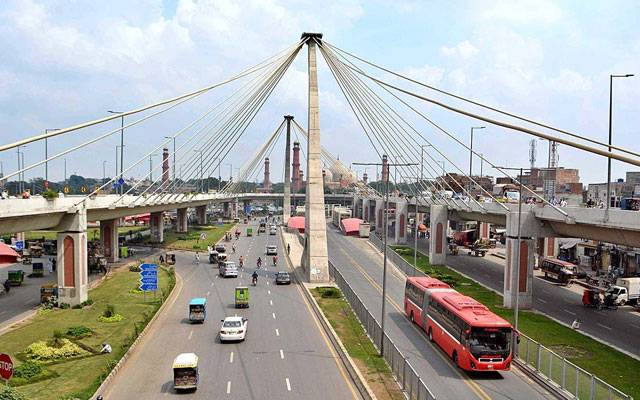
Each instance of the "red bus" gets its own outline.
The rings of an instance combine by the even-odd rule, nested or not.
[[[474,371],[488,371],[509,370],[512,358],[512,341],[513,329],[510,323],[490,311],[486,306],[467,296],[461,294],[437,279],[428,277],[409,277],[406,282],[405,291],[405,313],[409,319],[417,324],[427,333],[429,340],[438,344],[452,359],[457,366],[465,370]]]

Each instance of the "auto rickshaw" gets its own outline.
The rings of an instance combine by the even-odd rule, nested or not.
[[[41,246],[33,244],[35,245],[29,245],[29,252],[30,252],[32,257],[36,257],[37,258],[42,257],[43,253],[43,249]]]
[[[175,258],[175,254],[173,253],[166,253],[165,257],[165,261],[167,265],[174,265],[176,261]]]
[[[599,295],[602,290],[598,289],[584,289],[582,298],[582,302],[584,306],[589,306],[597,308],[599,310],[606,308],[617,309],[617,306],[613,300],[610,294],[606,293],[604,295],[603,300],[601,300]]]
[[[22,283],[24,279],[24,271],[20,270],[9,270],[8,273],[8,280],[10,285],[13,286],[20,286]]]
[[[44,266],[42,262],[37,262],[32,264],[32,271],[31,275],[28,276],[30,277],[43,277],[44,275]]]
[[[56,283],[48,283],[41,285],[40,291],[40,303],[46,303],[52,301],[56,301],[58,294],[58,287]]]
[[[249,237],[253,236],[253,229],[249,227],[247,227],[246,230],[246,236]]]
[[[225,253],[219,253],[217,257],[218,266],[220,267],[224,265],[224,264],[227,260],[227,254]]]
[[[235,308],[248,308],[249,306],[249,288],[245,286],[240,286],[235,288]]]
[[[207,302],[205,298],[194,298],[190,301],[189,308],[189,320],[191,323],[198,322],[203,323],[206,319],[206,304]]]
[[[173,386],[176,391],[184,390],[197,389],[199,377],[198,366],[198,356],[194,353],[182,353],[175,358],[173,364],[173,373],[174,377],[173,382]]]
[[[29,250],[24,250],[23,249],[21,259],[22,257],[22,264],[27,265],[31,264],[32,262],[32,256]]]
[[[218,262],[218,258],[219,254],[217,251],[213,250],[209,251],[209,263],[211,264],[215,264]]]

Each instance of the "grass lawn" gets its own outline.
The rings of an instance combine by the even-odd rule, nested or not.
[[[45,240],[56,240],[58,231],[30,231],[25,233],[25,240],[36,240],[40,239],[44,236]],[[122,226],[117,228],[120,235],[126,235],[130,231],[135,232],[146,230],[150,228],[147,226]],[[87,236],[89,240],[98,239],[100,238],[100,232],[99,228],[95,227],[91,227],[87,229]]]
[[[16,388],[29,399],[57,399],[71,397],[89,399],[103,379],[126,351],[137,335],[160,306],[160,290],[155,300],[152,294],[147,294],[145,303],[141,294],[131,292],[138,284],[139,275],[124,268],[108,278],[100,285],[89,292],[89,298],[94,301],[93,305],[80,309],[55,309],[49,313],[37,315],[31,323],[0,336],[0,352],[9,353],[15,361],[15,356],[33,342],[51,339],[54,331],[66,332],[69,327],[83,325],[94,331],[92,336],[78,340],[84,345],[99,351],[102,343],[106,342],[112,346],[113,352],[107,355],[92,355],[88,357],[47,365],[46,368],[59,376]],[[123,315],[125,319],[119,322],[109,323],[98,322],[98,318],[106,308],[107,304],[114,305],[116,313]],[[158,273],[160,288],[167,296],[175,282],[175,277],[166,270],[160,269]]]
[[[640,398],[640,362],[612,348],[562,325],[539,313],[520,310],[519,315],[519,330],[523,333],[612,385],[635,398]],[[462,276],[454,270],[447,267],[433,266],[429,264],[428,257],[418,251],[417,267],[429,275],[450,283],[460,292],[473,298],[487,306],[495,313],[508,320],[513,322],[513,311],[502,307],[503,297],[473,281]],[[399,246],[394,249],[410,249],[405,254],[401,254],[406,261],[413,265],[413,250],[408,247]],[[520,343],[520,355],[524,352],[524,343]],[[541,369],[547,374],[548,367]]]
[[[406,399],[394,379],[388,366],[380,356],[365,332],[356,316],[342,296],[339,289],[318,287],[312,290],[312,294],[320,306],[324,314],[340,338],[348,353],[355,363],[378,399]],[[330,290],[339,296],[333,296],[321,297],[326,290]]]
[[[165,230],[164,235],[164,247],[187,250],[206,250],[208,245],[214,244],[223,237],[225,233],[233,227],[233,224],[222,224],[224,225],[206,226],[189,226],[188,233],[177,233],[172,230]],[[205,240],[200,240],[200,236],[203,232],[207,235]],[[150,238],[146,238],[147,242],[151,240]]]

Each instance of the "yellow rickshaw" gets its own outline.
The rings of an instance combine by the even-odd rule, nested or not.
[[[184,390],[197,389],[199,376],[198,367],[198,356],[194,353],[182,353],[176,357],[173,363],[173,386],[176,391]]]
[[[248,308],[249,306],[249,288],[245,286],[240,286],[235,288],[235,308]]]

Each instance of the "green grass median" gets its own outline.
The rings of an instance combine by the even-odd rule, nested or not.
[[[373,391],[378,399],[388,399],[395,400],[406,399],[394,379],[389,368],[383,359],[379,356],[377,351],[363,329],[359,321],[342,295],[338,288],[320,287],[312,290],[312,294],[349,354]]]
[[[520,310],[519,315],[519,330],[528,336],[587,371],[594,374],[601,379],[636,399],[640,399],[640,361],[633,358],[534,311]],[[428,257],[418,251],[417,265],[419,269],[429,275],[451,284],[456,290],[477,300],[490,308],[492,312],[508,320],[513,322],[513,310],[502,307],[504,297],[465,277],[449,267],[443,266],[432,266],[429,262]],[[409,263],[413,266],[413,248],[401,246],[392,247]],[[540,366],[543,372],[548,372],[543,359]],[[524,350],[521,343],[521,357]]]
[[[223,237],[225,233],[233,227],[233,224],[222,224],[224,225],[206,226],[190,226],[187,233],[180,233],[170,230],[166,230],[164,233],[164,247],[187,250],[199,250],[206,251],[208,245],[214,244]],[[204,232],[207,237],[203,240],[199,239]],[[149,241],[150,239],[145,240]]]
[[[40,347],[47,343],[50,350],[67,351],[67,347],[80,348],[73,358],[62,357],[52,361],[46,360],[40,362],[43,372],[26,368],[25,376],[35,375],[31,380],[13,379],[10,383],[28,399],[65,399],[70,398],[89,399],[94,392],[145,326],[161,305],[161,299],[169,294],[175,283],[174,272],[160,268],[158,272],[159,289],[155,297],[151,294],[144,295],[136,290],[140,275],[123,268],[107,278],[97,287],[89,292],[89,298],[93,303],[80,309],[56,309],[45,311],[40,310],[33,320],[21,327],[0,336],[0,353],[9,353],[19,367],[34,355],[25,350],[34,343],[41,342]],[[101,343],[108,343],[113,349],[112,354],[100,354]],[[124,318],[104,318],[107,309]],[[50,355],[45,352],[34,353],[43,357]],[[70,342],[75,346],[60,346]],[[116,322],[100,322],[99,317],[103,320]]]
[[[40,231],[33,231],[25,232],[25,240],[39,240],[43,238],[43,236],[45,240],[56,240],[58,232],[56,231],[49,231],[44,230]],[[149,229],[149,226],[121,226],[117,228],[120,235],[127,235],[130,233],[134,233]],[[87,236],[89,240],[100,239],[100,229],[97,227],[91,227],[87,229]]]

